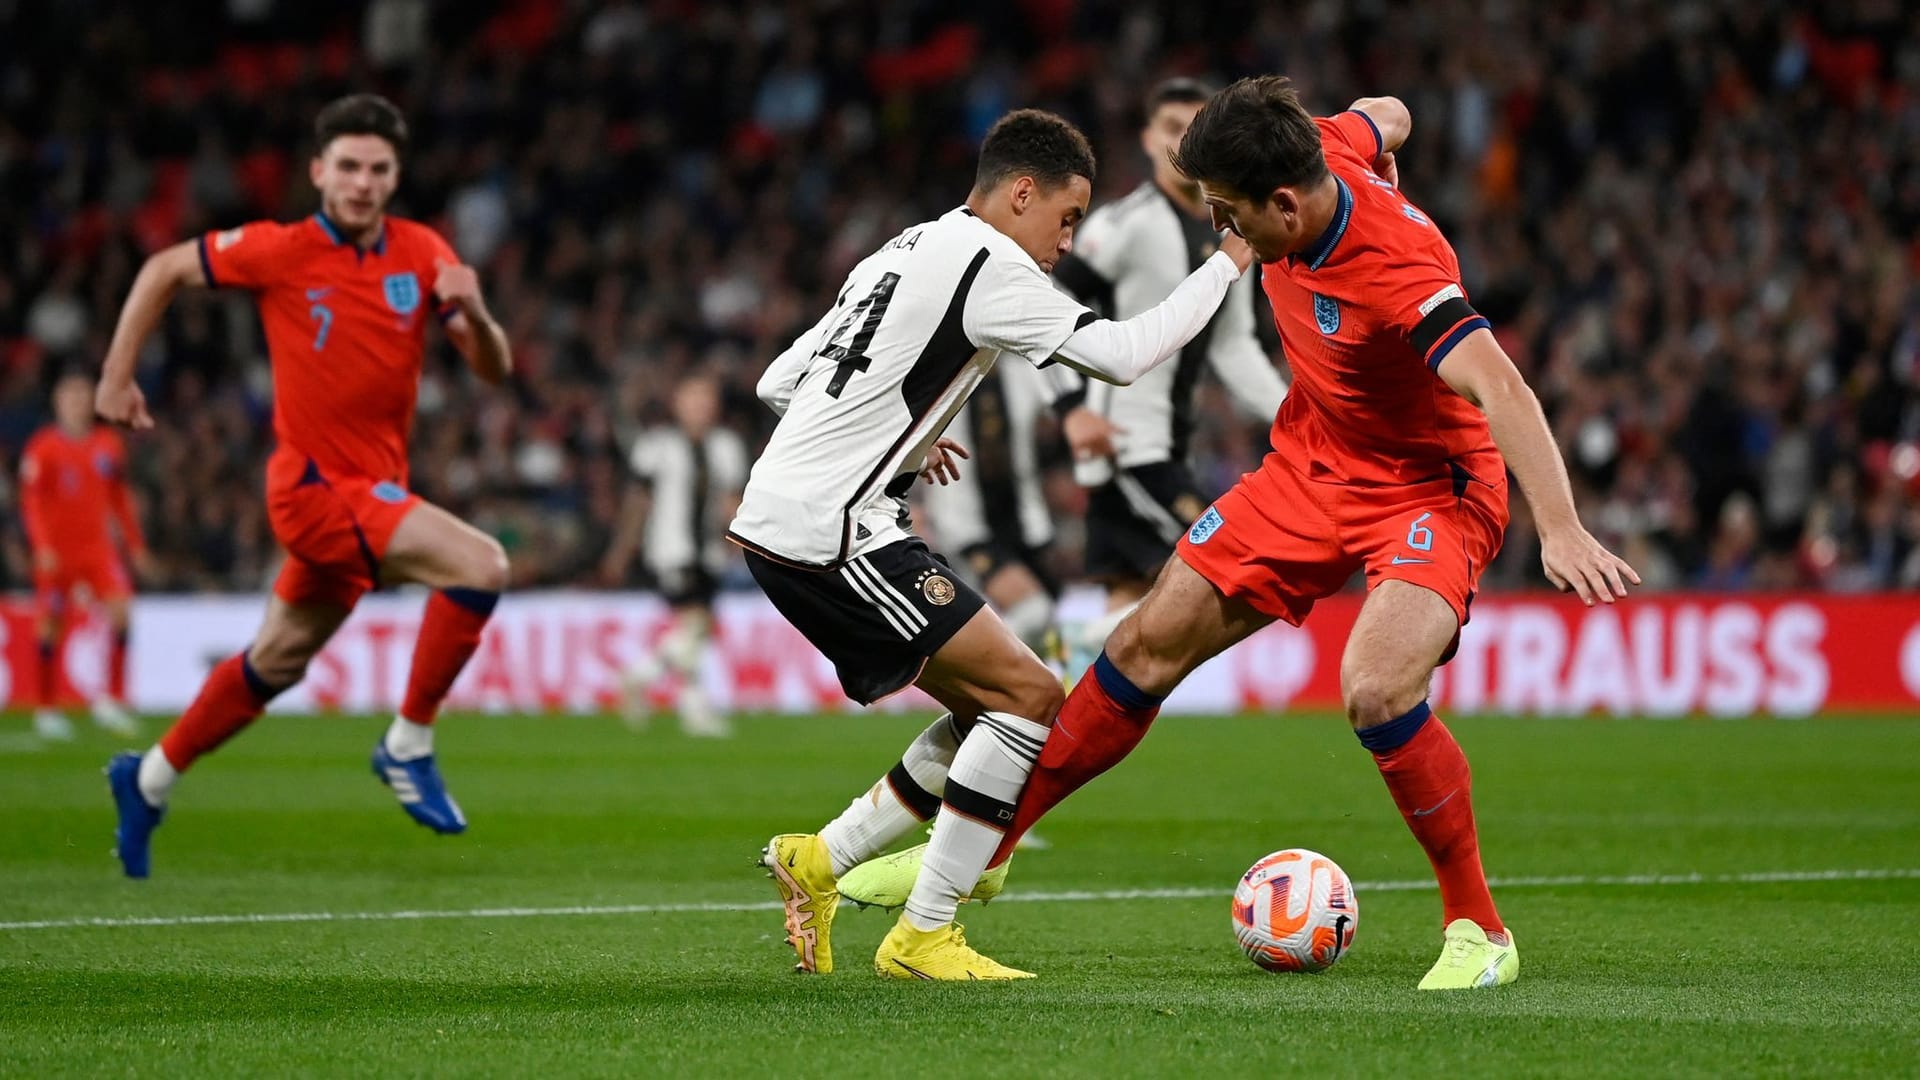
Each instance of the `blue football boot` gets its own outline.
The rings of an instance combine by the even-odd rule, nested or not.
[[[142,755],[136,752],[124,751],[114,756],[105,770],[116,806],[118,819],[115,835],[115,852],[122,864],[127,877],[144,880],[150,874],[149,845],[151,834],[163,819],[165,808],[151,806],[140,792],[138,778]]]
[[[417,822],[441,834],[457,834],[466,830],[467,822],[457,804],[448,793],[436,765],[435,756],[431,755],[407,761],[395,760],[387,750],[384,737],[376,744],[371,761],[373,774],[391,788],[405,812]]]

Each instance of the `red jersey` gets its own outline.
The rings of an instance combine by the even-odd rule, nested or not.
[[[24,447],[21,463],[21,506],[26,533],[33,550],[53,550],[64,562],[77,564],[115,552],[109,520],[116,522],[129,553],[143,549],[143,541],[125,475],[126,461],[124,445],[118,433],[100,426],[77,439],[54,424],[37,431]]]
[[[1272,445],[1314,479],[1356,486],[1402,485],[1449,477],[1451,465],[1486,483],[1504,478],[1504,467],[1482,412],[1439,378],[1437,366],[1473,330],[1489,326],[1468,304],[1454,251],[1430,220],[1370,168],[1384,147],[1374,122],[1358,111],[1317,119],[1327,162],[1338,187],[1338,207],[1329,228],[1311,248],[1263,266],[1263,278],[1294,381],[1272,429]]]
[[[437,313],[430,290],[440,264],[459,261],[443,238],[424,224],[388,216],[379,239],[364,251],[353,244],[321,213],[293,223],[256,222],[200,238],[202,268],[211,286],[245,288],[256,294],[273,370],[275,435],[282,446],[310,459],[328,476],[358,476],[404,483],[407,475],[407,445],[414,417],[428,319]],[[450,306],[437,312],[443,318],[456,310]]]

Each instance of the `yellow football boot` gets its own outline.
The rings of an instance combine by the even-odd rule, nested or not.
[[[796,970],[803,973],[826,974],[832,971],[831,928],[840,897],[826,844],[817,834],[783,834],[771,838],[760,859],[774,881],[784,903],[787,938],[797,956]]]
[[[1507,944],[1494,945],[1484,930],[1470,919],[1455,919],[1445,928],[1443,953],[1419,985],[1419,990],[1441,990],[1489,988],[1515,982],[1519,973],[1519,960],[1513,934],[1510,928],[1505,931]]]
[[[863,907],[874,906],[890,910],[900,908],[905,904],[920,871],[927,845],[923,843],[914,847],[866,861],[850,869],[838,884],[841,896]],[[979,880],[970,894],[964,899],[985,903],[999,896],[1004,889],[1011,858],[998,867],[989,869]]]
[[[956,923],[931,931],[918,930],[903,915],[881,943],[874,962],[875,972],[883,978],[932,981],[1000,981],[1034,978],[1032,973],[1008,967],[980,954],[966,943],[961,926]]]

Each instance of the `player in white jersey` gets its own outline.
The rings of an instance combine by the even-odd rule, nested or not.
[[[1069,634],[1070,670],[1084,670],[1123,616],[1143,597],[1186,528],[1220,492],[1194,475],[1187,460],[1199,375],[1209,367],[1247,416],[1267,423],[1283,401],[1287,387],[1258,337],[1255,284],[1251,274],[1235,284],[1213,320],[1171,361],[1126,388],[1094,384],[1085,387],[1085,406],[1111,423],[1111,449],[1075,440],[1075,479],[1089,490],[1084,571],[1107,588],[1107,615]],[[1152,177],[1127,196],[1094,210],[1078,234],[1075,252],[1056,265],[1054,279],[1080,299],[1123,319],[1160,303],[1220,242],[1197,186],[1171,165],[1170,155],[1212,91],[1193,79],[1172,79],[1157,86],[1145,99],[1140,143],[1152,167]]]
[[[624,500],[618,530],[601,567],[603,580],[622,582],[637,548],[652,580],[671,609],[671,627],[622,677],[626,719],[636,729],[648,721],[655,689],[670,675],[675,681],[675,706],[683,732],[698,737],[724,737],[732,731],[726,718],[714,709],[700,678],[714,631],[713,601],[730,554],[722,532],[736,510],[748,471],[748,454],[740,436],[720,424],[720,390],[709,376],[692,376],[676,385],[672,401],[673,423],[644,431],[634,442],[629,460],[635,479]]]
[[[961,981],[1027,977],[968,948],[952,918],[995,849],[1064,695],[1053,674],[949,567],[908,531],[905,498],[917,476],[953,475],[964,451],[942,433],[996,360],[1046,365],[1058,361],[1107,381],[1130,383],[1173,355],[1202,328],[1252,259],[1244,242],[1229,240],[1160,305],[1125,322],[1104,320],[1052,286],[1047,274],[1068,250],[1090,195],[1095,159],[1083,135],[1063,118],[1022,109],[1000,119],[983,140],[973,189],[962,207],[903,232],[853,269],[831,311],[770,364],[757,393],[783,417],[752,471],[729,536],[747,550],[747,565],[777,609],[835,664],[847,695],[865,704],[916,684],[949,711],[917,737],[891,771],[818,834],[776,835],[762,856],[784,900],[787,931],[803,971],[829,972],[838,876],[934,816],[934,832],[903,914],[879,947],[874,969],[886,977]]]

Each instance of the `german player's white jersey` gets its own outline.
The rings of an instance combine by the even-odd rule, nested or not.
[[[853,268],[831,310],[773,362],[758,384],[758,395],[783,416],[752,471],[729,537],[767,557],[807,567],[830,568],[907,536],[907,495],[928,452],[981,379],[1003,354],[1038,365],[1046,363],[1076,330],[1097,316],[1060,290],[1016,243],[962,207],[905,231]]]
[[[743,489],[748,469],[748,455],[743,441],[731,429],[713,428],[697,441],[676,426],[661,426],[644,431],[632,446],[628,461],[635,475],[649,483],[651,496],[643,540],[643,559],[656,578],[664,580],[698,567],[716,575],[725,570],[727,549],[722,535],[724,506]]]
[[[997,540],[1015,546],[1012,555],[1050,543],[1054,525],[1045,495],[1036,424],[1050,394],[1043,374],[1023,364],[997,366],[981,383],[948,432],[971,452],[971,458],[960,463],[960,479],[948,484],[921,485],[922,500],[935,541],[951,555],[973,545]]]
[[[1087,405],[1123,430],[1114,440],[1117,463],[1124,468],[1185,459],[1193,422],[1194,391],[1202,370],[1209,365],[1244,411],[1261,420],[1273,417],[1285,395],[1286,385],[1256,336],[1254,275],[1236,281],[1207,327],[1188,343],[1179,356],[1123,388],[1094,381],[1087,386]],[[1158,304],[1218,248],[1218,236],[1207,221],[1183,212],[1151,179],[1126,196],[1095,209],[1077,233],[1074,252],[1055,269],[1055,280],[1082,300],[1107,308],[1106,318],[1127,319]],[[1109,480],[1110,462],[1099,458],[1076,464],[1076,479],[1086,487]]]

